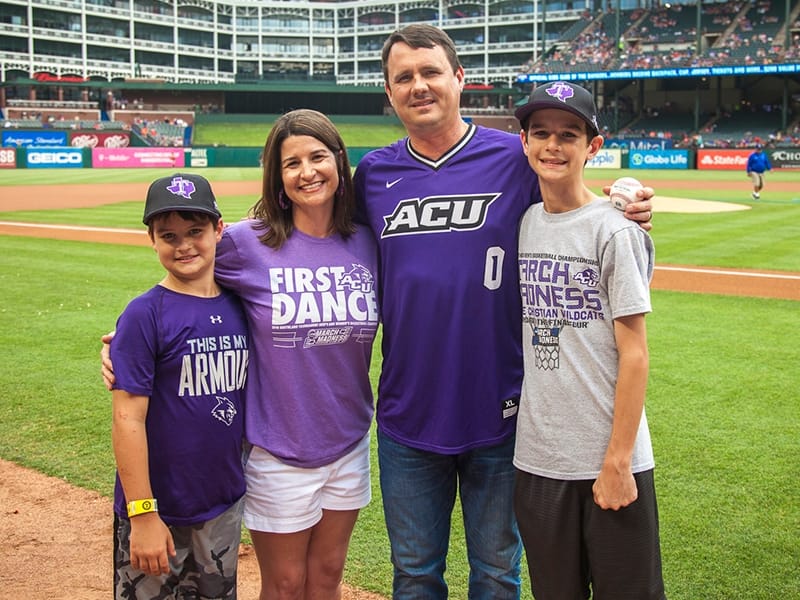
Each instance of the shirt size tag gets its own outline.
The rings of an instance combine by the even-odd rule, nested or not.
[[[504,420],[505,419],[512,417],[517,414],[519,402],[519,397],[513,397],[515,398],[510,398],[503,401],[503,409],[502,411]]]

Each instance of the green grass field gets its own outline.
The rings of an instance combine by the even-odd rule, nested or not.
[[[651,368],[647,407],[655,447],[664,568],[668,596],[673,600],[800,598],[800,506],[797,500],[800,489],[800,398],[798,372],[800,350],[793,336],[800,328],[798,302],[653,291],[654,312],[648,318]],[[0,456],[108,496],[112,495],[114,466],[110,443],[110,399],[98,376],[99,335],[109,330],[128,299],[155,284],[162,270],[149,248],[0,236],[0,327],[3,331],[0,412]],[[658,263],[774,269],[800,272],[800,173],[772,173],[760,203],[749,203],[749,183],[742,173],[645,171],[627,172],[599,171],[589,173],[590,179],[611,182],[615,177],[630,173],[656,188],[657,194],[752,204],[752,210],[710,215],[656,213],[654,234]],[[362,512],[354,535],[346,573],[347,583],[390,595],[391,571],[376,471],[373,473],[374,502]],[[141,202],[111,203],[97,208],[0,214],[0,218],[140,228]],[[0,186],[47,183],[148,181],[167,172],[147,170],[111,171],[81,170],[0,171]],[[447,573],[453,599],[466,598],[466,562],[461,524],[455,521]],[[255,198],[222,196],[219,203],[229,222],[245,214]],[[258,179],[255,169],[196,170],[215,180]],[[770,193],[769,181],[797,181],[797,192]],[[377,345],[372,370],[373,383],[377,382],[380,352]],[[727,192],[715,182],[738,182],[742,188]],[[694,181],[690,192],[675,182]],[[526,580],[523,598],[532,598]]]
[[[200,125],[196,129],[193,142],[197,145],[212,145],[224,139],[229,146],[250,147],[263,147],[272,126],[261,123],[209,123]],[[401,125],[372,125],[366,126],[362,124],[338,122],[333,118],[345,144],[349,148],[362,147],[375,147],[389,144],[405,136],[405,132]]]

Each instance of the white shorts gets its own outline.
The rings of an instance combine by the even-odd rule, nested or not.
[[[371,498],[369,438],[369,432],[349,454],[328,465],[316,468],[304,468],[287,465],[262,448],[253,446],[245,466],[246,491],[243,522],[249,530],[273,533],[295,533],[312,527],[321,520],[323,509],[334,510],[358,510],[369,504]]]

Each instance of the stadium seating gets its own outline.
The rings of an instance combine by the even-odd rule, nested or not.
[[[531,60],[523,66],[522,73],[554,73],[558,72],[632,70],[730,65],[761,65],[800,60],[800,3],[792,3],[790,21],[784,19],[785,4],[776,0],[729,0],[728,2],[702,3],[699,32],[696,6],[663,4],[651,9],[622,10],[618,17],[612,9],[574,22],[552,49],[537,61]],[[782,120],[779,111],[751,113],[747,110],[737,110],[730,114],[700,115],[699,124],[706,145],[744,143],[757,139],[777,143],[790,137],[800,115],[790,115],[790,126],[781,132]],[[623,133],[634,133],[647,136],[660,134],[675,139],[687,139],[696,134],[694,113],[672,114],[663,107],[654,107],[659,113],[658,117],[649,117],[642,106],[639,115],[620,111],[615,120],[604,110],[599,116],[601,126],[612,132],[615,126]]]
[[[729,113],[723,113],[707,127],[708,131],[704,133],[705,139],[710,142],[719,141],[729,141],[736,144],[739,140],[765,142],[773,138],[781,128],[781,116],[777,106],[742,106],[739,110]]]
[[[510,118],[513,103],[529,90],[516,80],[519,74],[601,72],[589,78],[603,105],[614,99],[626,101],[618,112],[604,108],[599,118],[604,131],[622,130],[686,137],[698,126],[712,141],[737,135],[788,136],[799,115],[780,118],[775,132],[774,117],[754,127],[740,114],[741,127],[727,123],[726,115],[703,115],[699,122],[692,109],[706,112],[713,101],[731,113],[731,105],[749,97],[778,96],[775,77],[744,76],[745,82],[730,83],[735,77],[687,78],[652,75],[659,80],[638,79],[635,70],[730,65],[740,66],[800,62],[800,1],[764,0],[725,0],[694,3],[636,2],[641,8],[614,10],[615,2],[539,1],[500,0],[483,3],[448,2],[437,9],[428,3],[405,2],[391,10],[373,0],[354,13],[332,7],[331,15],[284,16],[280,7],[249,8],[234,18],[189,1],[170,11],[165,3],[135,2],[155,20],[119,34],[98,14],[85,22],[57,2],[40,17],[31,34],[24,7],[11,3],[6,21],[6,60],[19,61],[29,46],[19,41],[31,35],[39,73],[27,73],[21,62],[14,75],[41,75],[47,84],[62,76],[126,81],[134,71],[135,81],[172,83],[237,82],[242,88],[265,83],[292,83],[286,89],[326,81],[363,86],[381,86],[382,72],[379,53],[385,36],[398,23],[439,22],[453,38],[470,84],[480,84],[493,92],[464,95],[465,116],[477,114]],[[35,86],[8,87],[4,127],[79,129],[131,129],[136,119],[144,119],[134,129],[147,144],[180,145],[191,132],[194,111],[272,112],[296,100],[222,102],[219,90],[196,91],[197,96],[165,94],[148,88],[141,99],[124,100],[125,85],[106,101],[106,91]],[[90,0],[91,12],[99,8],[124,25],[126,1]],[[119,35],[135,44],[141,64],[108,68],[108,63],[131,61],[132,53],[107,37]],[[63,50],[65,59],[51,74],[44,68],[52,51],[58,57]],[[70,60],[79,42],[86,45],[82,65]],[[334,37],[340,55],[347,54],[334,70]],[[652,123],[647,108],[660,111],[661,119]],[[683,112],[667,118],[671,101]],[[787,77],[793,95],[797,93],[797,78]],[[38,119],[27,119],[22,110],[40,113]],[[634,71],[607,77],[603,71]],[[497,93],[503,86],[510,90],[505,97]],[[759,95],[764,82],[772,89]],[[186,122],[176,122],[179,110]],[[217,57],[206,51],[213,46]]]
[[[176,147],[183,146],[186,127],[185,123],[159,121],[155,120],[151,121],[137,120],[131,129],[140,136],[145,141],[154,146],[165,146]]]
[[[35,119],[5,119],[2,124],[3,128],[28,129],[38,129],[43,127],[41,120]]]
[[[631,34],[639,37],[640,43],[665,45],[684,44],[692,43],[696,38],[697,33],[696,22],[696,11],[695,7],[680,4],[672,5],[667,4],[664,8],[652,11],[640,22],[635,31],[626,33],[626,37]]]

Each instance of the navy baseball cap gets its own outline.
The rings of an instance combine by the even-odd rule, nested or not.
[[[205,213],[217,219],[221,218],[215,196],[207,179],[199,175],[178,173],[158,179],[151,183],[146,196],[143,221],[146,225],[155,216],[162,213],[176,211],[189,211]]]
[[[591,93],[582,86],[562,81],[557,81],[539,85],[532,92],[527,103],[515,110],[515,116],[520,122],[523,129],[527,129],[527,121],[529,116],[536,111],[549,108],[564,110],[571,112],[587,122],[595,135],[599,135],[599,128],[597,118],[597,109]]]

